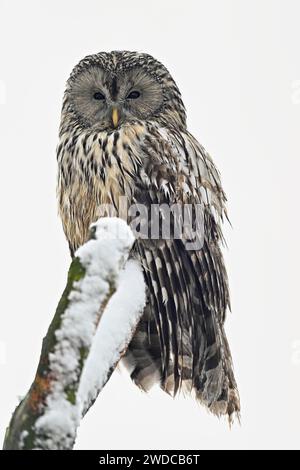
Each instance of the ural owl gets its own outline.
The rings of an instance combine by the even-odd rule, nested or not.
[[[128,205],[142,205],[147,208],[177,204],[200,207],[202,216],[202,242],[200,248],[187,249],[188,237],[164,236],[160,228],[158,237],[137,237],[132,253],[141,263],[147,289],[147,303],[142,318],[122,360],[128,368],[134,383],[144,390],[148,390],[154,383],[159,383],[162,389],[174,396],[180,390],[188,391],[217,416],[239,414],[239,397],[233,372],[231,355],[224,330],[225,313],[229,305],[228,281],[220,247],[222,242],[221,223],[226,212],[225,206],[226,198],[222,188],[218,171],[206,151],[187,130],[185,109],[179,89],[165,67],[148,54],[122,51],[86,56],[73,70],[68,80],[63,101],[57,158],[58,162],[58,195],[60,215],[72,257],[78,247],[87,241],[89,225],[103,215],[103,207],[114,207],[116,216],[120,216],[120,201],[125,199]],[[172,212],[170,223],[174,229],[175,217]]]

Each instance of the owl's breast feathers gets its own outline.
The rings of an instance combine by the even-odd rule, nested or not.
[[[148,191],[154,202],[189,202],[200,203],[213,214],[216,221],[223,217],[225,198],[220,182],[218,173],[209,156],[190,134],[180,132],[160,127],[155,123],[138,123],[126,125],[113,132],[67,131],[61,135],[57,150],[58,168],[58,179],[57,192],[59,204],[59,211],[66,236],[73,251],[86,241],[89,225],[103,214],[103,205],[112,205],[118,210],[120,196],[125,196],[129,203],[139,202],[139,193],[142,197],[143,190]]]
[[[219,174],[206,150],[189,134],[154,122],[137,122],[133,124],[124,125],[113,133],[85,131],[75,128],[61,133],[57,154],[59,171],[57,188],[60,214],[67,239],[72,253],[87,240],[89,225],[102,215],[110,215],[111,207],[115,208],[118,214],[120,197],[125,197],[129,204],[141,203],[145,205],[182,203],[199,204],[203,213],[204,236],[202,249],[187,251],[184,239],[138,240],[135,245],[135,253],[141,261],[148,290],[148,303],[143,321],[125,357],[132,371],[132,377],[139,386],[147,388],[150,376],[159,380],[163,389],[173,394],[184,385],[194,391],[197,398],[216,414],[232,414],[239,411],[239,398],[233,373],[231,357],[223,326],[229,299],[227,277],[219,244],[222,237],[220,223],[224,215],[226,198],[221,186]]]
[[[103,215],[110,214],[110,206],[117,208],[120,196],[126,196],[130,202],[133,197],[135,179],[142,164],[141,157],[138,152],[137,144],[142,137],[144,130],[141,125],[138,124],[110,133],[104,132],[77,132],[72,133],[68,131],[61,136],[57,151],[58,165],[58,181],[57,192],[59,204],[59,211],[66,236],[69,242],[70,247],[73,252],[87,240],[89,225]]]

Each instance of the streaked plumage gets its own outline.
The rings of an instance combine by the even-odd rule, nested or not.
[[[143,317],[123,359],[135,383],[146,391],[154,383],[159,382],[162,388],[174,396],[181,389],[191,392],[216,415],[239,413],[239,397],[232,369],[232,361],[224,330],[225,315],[229,304],[228,282],[220,246],[222,239],[220,224],[224,215],[226,198],[221,185],[219,174],[210,157],[201,145],[187,132],[185,111],[178,88],[166,68],[149,55],[132,52],[111,52],[88,56],[75,67],[68,81],[63,103],[58,150],[58,188],[59,210],[72,255],[87,238],[89,225],[104,213],[101,204],[112,204],[120,216],[119,197],[124,195],[129,204],[139,203],[149,207],[153,204],[196,203],[201,205],[204,224],[204,244],[201,250],[185,250],[186,239],[140,239],[136,241],[132,255],[139,259],[143,267],[148,293],[148,300]],[[116,128],[109,117],[117,105],[120,119]],[[133,89],[140,89],[140,99],[129,100],[128,93]],[[94,103],[93,97],[99,88],[101,103]]]

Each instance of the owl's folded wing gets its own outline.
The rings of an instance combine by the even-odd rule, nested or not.
[[[173,203],[199,204],[203,214],[202,241],[200,248],[188,249],[190,241],[187,237],[153,240],[137,240],[135,248],[142,262],[152,312],[155,317],[162,355],[162,387],[175,394],[183,382],[188,382],[195,391],[198,398],[207,405],[209,409],[217,414],[231,414],[239,409],[239,400],[232,368],[232,361],[223,325],[229,300],[227,276],[220,247],[221,235],[220,221],[225,211],[225,196],[222,189],[218,173],[209,157],[201,146],[189,135],[183,136],[174,131],[166,135],[148,150],[147,175],[156,175],[155,185],[149,177],[149,185],[146,192],[140,195],[141,201],[148,206],[152,204]],[[175,223],[171,214],[171,224]],[[165,152],[169,153],[165,161]]]

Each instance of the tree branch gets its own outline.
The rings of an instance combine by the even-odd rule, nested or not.
[[[34,381],[25,397],[15,410],[5,436],[4,449],[28,450],[33,449],[72,449],[76,438],[77,429],[83,416],[94,402],[97,396],[109,378],[131,339],[141,316],[145,302],[145,289],[142,272],[136,261],[130,260],[123,269],[134,240],[133,234],[124,221],[116,218],[103,218],[91,227],[91,239],[77,251],[69,269],[67,284],[47,333],[44,339],[39,363]],[[138,291],[134,302],[132,294],[133,290]]]

